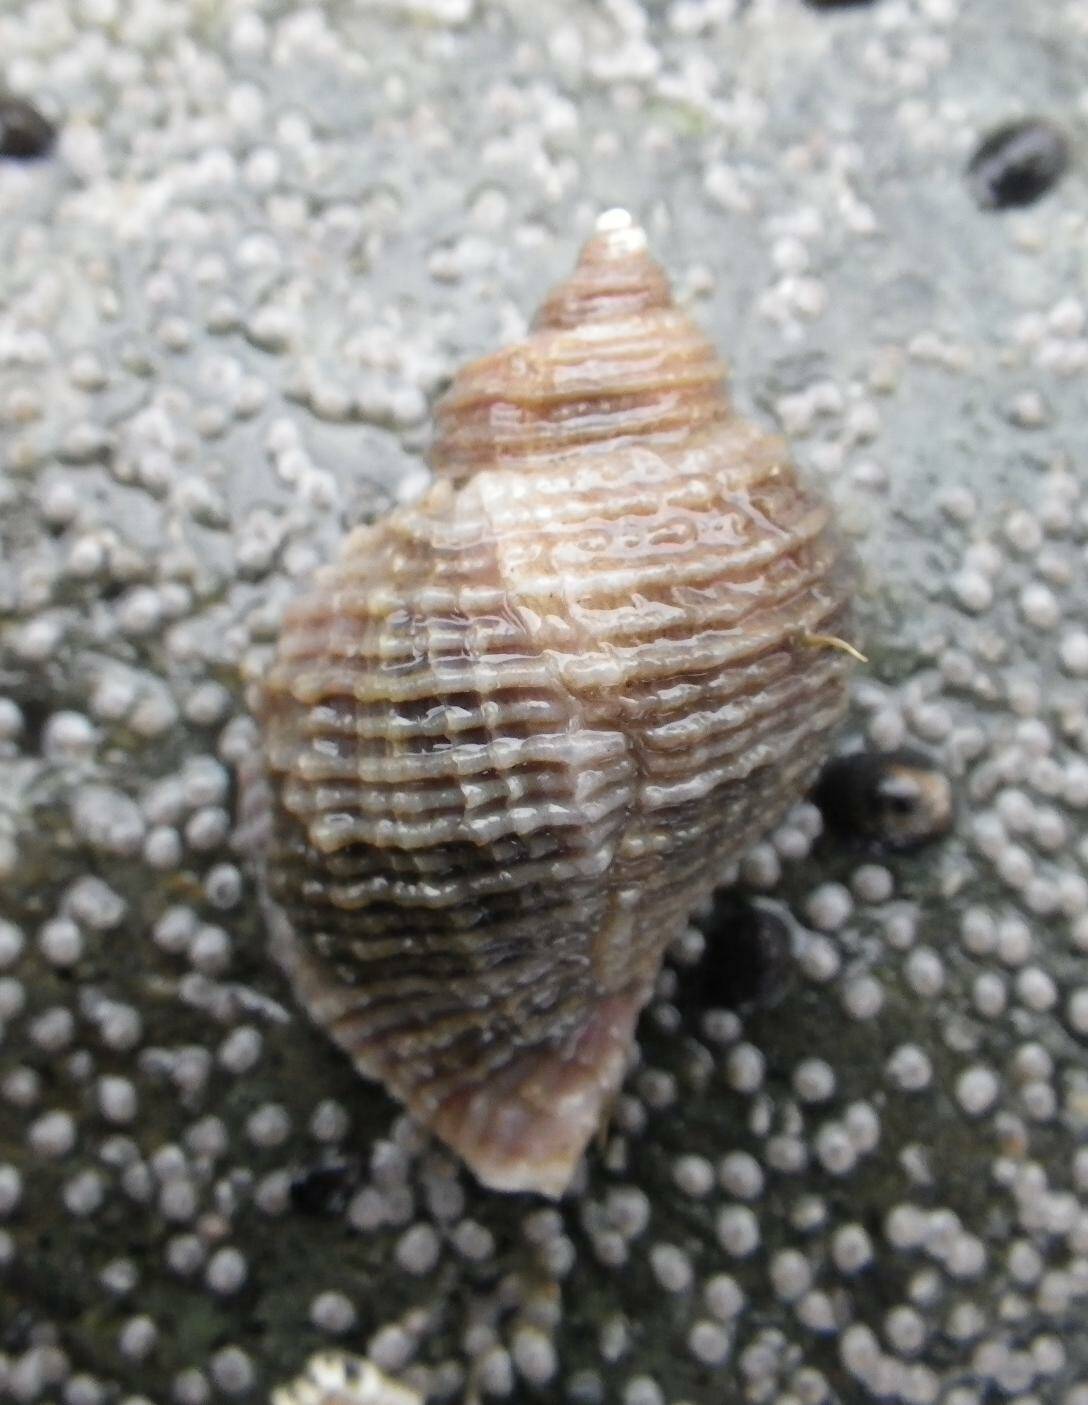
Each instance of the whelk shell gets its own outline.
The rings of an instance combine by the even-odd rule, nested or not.
[[[805,790],[824,756],[826,738],[845,708],[848,672],[850,569],[823,502],[800,483],[782,442],[732,414],[717,354],[674,299],[641,231],[623,211],[603,215],[573,274],[549,294],[526,341],[463,368],[437,410],[432,489],[419,501],[348,535],[338,558],[286,614],[275,659],[255,691],[264,744],[263,884],[276,952],[302,1004],[366,1075],[378,1079],[492,1187],[561,1195],[618,1089],[666,948],[733,860]]]

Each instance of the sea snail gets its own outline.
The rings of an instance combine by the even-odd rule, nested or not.
[[[548,295],[526,340],[462,368],[436,411],[432,486],[423,498],[347,535],[338,557],[287,612],[274,658],[256,690],[267,801],[261,878],[275,951],[304,1007],[366,1075],[379,1080],[492,1187],[561,1196],[617,1093],[666,948],[735,857],[769,829],[812,780],[847,701],[851,573],[825,504],[800,482],[782,443],[732,413],[722,362],[674,298],[640,228],[621,210],[602,216],[572,275]]]

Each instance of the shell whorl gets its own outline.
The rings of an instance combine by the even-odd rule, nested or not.
[[[674,446],[729,415],[724,368],[708,342],[675,303],[663,271],[649,255],[642,230],[602,216],[603,227],[589,240],[572,275],[546,297],[527,340],[463,367],[438,408],[431,462],[436,475],[461,483],[486,468],[515,468],[522,473],[550,470],[559,458],[613,451],[622,444]]]
[[[561,1194],[619,1085],[665,949],[732,859],[769,828],[810,782],[845,703],[849,658],[812,642],[816,636],[849,635],[849,573],[823,504],[800,485],[782,443],[734,416],[721,362],[672,296],[639,228],[615,214],[603,218],[572,276],[548,296],[526,341],[463,368],[436,413],[433,488],[418,502],[348,536],[339,557],[286,615],[275,660],[258,690],[271,821],[263,868],[276,949],[306,1007],[368,1075],[379,1078],[493,1187]]]

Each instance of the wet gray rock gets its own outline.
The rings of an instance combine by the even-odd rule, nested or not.
[[[1082,6],[928,0],[814,8],[797,0],[542,0],[533,6],[453,0],[189,7],[86,0],[0,16],[5,85],[58,124],[52,155],[0,166],[0,1383],[15,1400],[210,1402],[261,1399],[329,1345],[369,1357],[434,1400],[860,1402],[1088,1401],[1088,1354],[1080,1328],[1088,1286],[1088,980],[1088,663],[1083,378],[1088,359],[1082,97],[1088,38]],[[936,849],[878,858],[842,847],[802,805],[734,876],[789,922],[793,970],[777,1005],[707,1009],[687,975],[708,939],[693,926],[640,1026],[641,1059],[577,1193],[557,1208],[482,1192],[298,1016],[265,951],[246,857],[232,845],[236,765],[249,743],[244,690],[264,665],[282,605],[345,528],[420,488],[428,408],[455,365],[513,335],[604,207],[627,204],[732,364],[740,407],[788,433],[802,462],[833,492],[862,560],[868,657],[846,745],[923,748],[953,776],[961,804],[955,833]],[[1027,114],[1046,114],[1069,134],[1074,161],[1063,181],[1030,210],[980,211],[963,173],[983,134]],[[291,1187],[343,1165],[338,1193],[307,1198]]]

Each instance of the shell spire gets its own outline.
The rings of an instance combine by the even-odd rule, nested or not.
[[[551,471],[557,459],[598,449],[608,454],[623,442],[674,444],[729,413],[724,368],[709,342],[675,305],[666,275],[649,253],[645,234],[624,210],[603,215],[571,275],[546,295],[528,340],[471,363],[459,372],[436,412],[436,435],[430,458],[436,475],[463,482],[481,470],[504,466],[522,472]]]
[[[770,828],[813,779],[844,706],[851,658],[810,641],[850,637],[850,572],[824,504],[800,483],[782,443],[733,415],[718,355],[674,299],[639,227],[622,211],[602,216],[573,273],[547,297],[526,340],[462,368],[436,412],[433,489],[419,501],[349,535],[337,560],[286,615],[276,657],[259,689],[268,827],[262,873],[275,950],[303,1004],[367,1075],[378,1079],[456,1151],[488,1186],[561,1195],[618,1090],[666,948],[730,863]]]
[[[584,246],[573,274],[551,291],[534,318],[533,327],[538,330],[579,327],[594,322],[617,321],[671,308],[673,300],[666,274],[648,252],[647,236],[626,210],[616,209],[599,216],[594,234]]]

